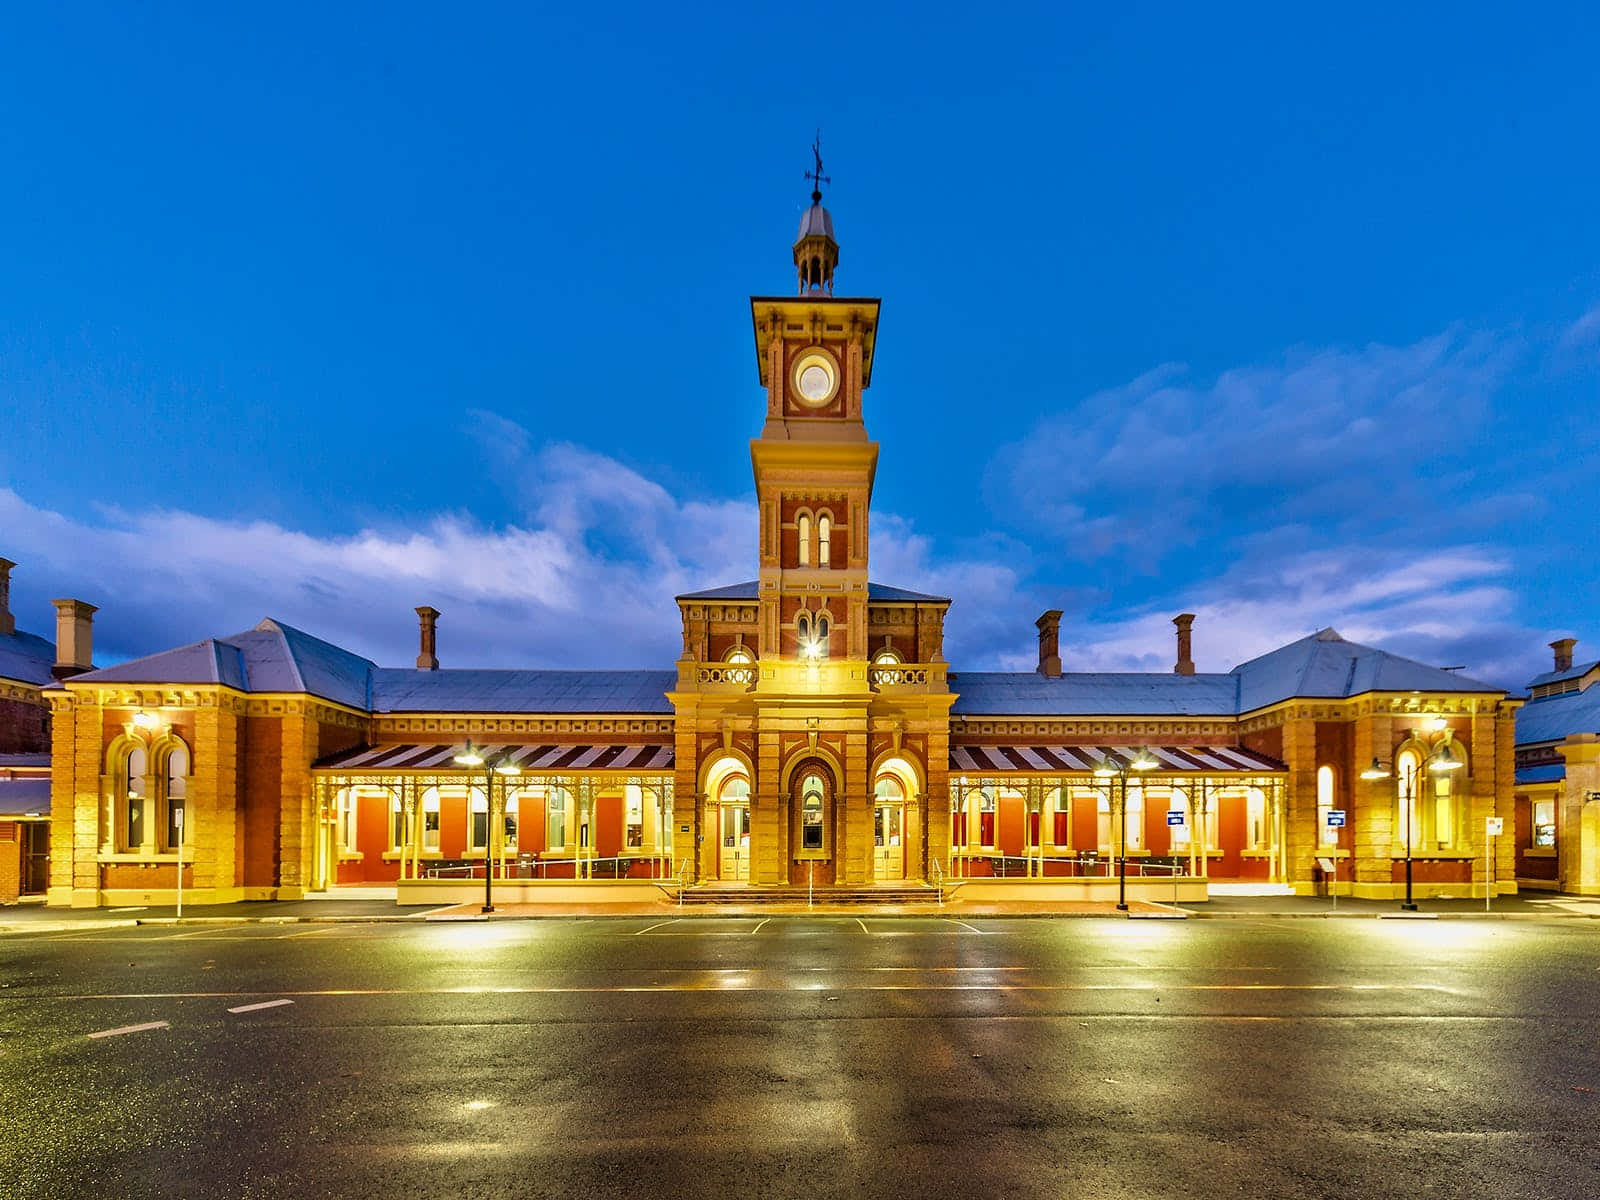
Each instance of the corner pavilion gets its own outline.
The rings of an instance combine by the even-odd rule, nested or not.
[[[1346,895],[1398,896],[1409,869],[1417,895],[1516,890],[1513,838],[1486,861],[1486,817],[1514,818],[1515,700],[1502,689],[1349,641],[1327,628],[1221,674],[1197,673],[1190,652],[1192,614],[1180,614],[1171,673],[1063,672],[1057,610],[1038,618],[1038,669],[1022,673],[953,671],[943,652],[948,599],[871,581],[868,519],[879,450],[864,426],[863,398],[872,381],[881,301],[833,294],[838,251],[831,217],[815,191],[793,248],[797,293],[750,300],[764,415],[750,449],[758,500],[756,578],[678,597],[683,651],[674,665],[630,671],[445,670],[436,656],[436,610],[422,606],[416,666],[387,668],[278,621],[98,670],[87,670],[87,614],[73,669],[39,690],[50,706],[49,904],[83,906],[170,902],[179,879],[193,902],[295,897],[346,884],[394,883],[402,901],[479,887],[486,869],[521,897],[617,897],[737,887],[753,898],[801,885],[833,889],[961,883],[997,895],[1105,895],[1120,858],[1134,887],[1201,895],[1210,880],[1250,881],[1305,893],[1324,888],[1334,867]]]

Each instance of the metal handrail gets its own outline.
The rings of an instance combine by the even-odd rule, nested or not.
[[[683,895],[689,885],[693,872],[693,858],[685,855],[679,862],[674,872],[674,877],[678,884],[677,904],[681,911],[683,902]]]
[[[945,871],[942,864],[938,858],[931,858],[929,874],[936,889],[940,906],[944,904]]]
[[[549,878],[548,874],[521,876],[520,871],[522,867],[545,868],[550,866],[570,864],[574,866],[574,879],[580,878],[577,872],[581,864],[614,863],[613,878],[626,878],[621,872],[623,862],[636,862],[649,857],[662,858],[662,856],[619,855],[610,856],[582,856],[570,858],[550,859],[543,858],[512,861],[505,863],[519,873],[497,873],[494,878],[508,881],[525,878]],[[482,868],[481,859],[446,867],[427,867],[422,878],[435,879],[478,878],[476,872]]]

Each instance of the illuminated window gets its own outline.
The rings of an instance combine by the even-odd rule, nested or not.
[[[1095,792],[1097,811],[1097,846],[1100,853],[1109,855],[1113,850],[1113,838],[1112,815],[1109,797],[1101,792]]]
[[[797,524],[798,542],[798,565],[803,566],[809,565],[811,560],[810,546],[812,530],[812,520],[809,514],[800,514]]]
[[[644,844],[644,800],[643,789],[635,785],[625,785],[624,816],[625,846],[629,848],[642,848]]]
[[[422,800],[422,842],[421,847],[424,852],[440,850],[441,806],[439,790],[435,788],[429,788],[424,792]]]
[[[1335,807],[1334,770],[1328,766],[1321,766],[1317,772],[1317,804],[1316,815],[1318,830],[1318,845],[1329,848],[1337,847],[1338,830],[1328,825],[1328,815]]]
[[[817,523],[818,533],[818,550],[817,561],[819,566],[826,567],[830,565],[831,553],[831,537],[832,525],[831,518],[825,514],[818,517]]]
[[[469,827],[469,850],[483,852],[486,848],[489,826],[488,798],[482,790],[475,787],[470,790],[469,809],[470,814]]]
[[[1414,750],[1406,749],[1396,758],[1397,818],[1392,837],[1392,852],[1403,853],[1408,846],[1414,848],[1421,845],[1418,828],[1419,808],[1417,801],[1421,758]]]
[[[728,651],[725,660],[730,665],[747,665],[753,663],[753,658],[748,648],[742,644],[738,644]]]
[[[1269,837],[1266,796],[1260,788],[1249,788],[1246,793],[1246,848],[1253,850],[1265,849],[1268,845]]]
[[[886,647],[877,652],[873,659],[874,665],[887,666],[898,665],[901,661],[900,657],[893,649]]]
[[[390,849],[396,851],[402,850],[406,846],[407,836],[405,815],[400,797],[392,794],[390,806]]]
[[[1455,840],[1455,816],[1454,783],[1452,773],[1440,772],[1432,776],[1434,798],[1430,839],[1434,846],[1442,849],[1451,847]]]
[[[505,852],[513,855],[517,850],[518,817],[519,813],[521,792],[512,792],[503,799],[503,836]]]
[[[1048,836],[1049,843],[1055,847],[1070,848],[1070,805],[1062,788],[1051,788],[1046,794],[1044,830]]]
[[[1554,847],[1556,843],[1556,830],[1555,801],[1551,799],[1535,800],[1532,804],[1532,845],[1536,847]]]
[[[813,657],[820,659],[826,659],[829,655],[830,621],[826,613],[817,615],[815,626],[814,642],[815,650]]]
[[[823,850],[824,842],[825,785],[819,774],[811,773],[803,778],[800,789],[802,848],[806,850]]]
[[[192,841],[194,831],[186,828],[187,816],[186,787],[189,773],[190,755],[186,745],[178,740],[167,753],[164,777],[164,798],[166,810],[166,849],[175,849],[184,841]]]
[[[141,746],[135,746],[128,753],[124,761],[123,778],[125,799],[124,818],[124,849],[133,850],[140,848],[144,841],[146,808],[149,801],[149,760],[147,750]]]
[[[551,787],[546,794],[547,816],[547,849],[558,850],[565,848],[567,839],[567,817],[569,806],[569,793],[565,788]]]
[[[338,791],[337,798],[337,815],[336,822],[338,842],[341,848],[346,851],[355,851],[357,843],[357,800],[353,789],[345,788]]]
[[[1144,848],[1144,795],[1142,786],[1131,785],[1126,788],[1125,797],[1126,846],[1130,851]]]

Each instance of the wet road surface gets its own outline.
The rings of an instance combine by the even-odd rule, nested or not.
[[[19,1197],[598,1196],[1568,1197],[1600,1195],[1600,928],[1589,922],[975,920],[790,916],[405,924],[163,927],[0,937],[0,1194]]]

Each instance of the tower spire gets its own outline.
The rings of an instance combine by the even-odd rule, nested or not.
[[[830,296],[833,291],[833,277],[839,256],[831,215],[821,202],[821,186],[831,183],[831,178],[824,174],[819,131],[812,145],[814,166],[803,176],[812,183],[811,205],[803,217],[793,251],[794,262],[797,269],[799,294],[824,291]]]

